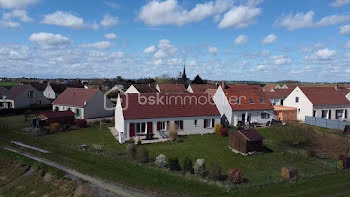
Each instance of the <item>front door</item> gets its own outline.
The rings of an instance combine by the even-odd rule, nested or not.
[[[245,125],[246,115],[244,114],[242,114],[242,124]]]

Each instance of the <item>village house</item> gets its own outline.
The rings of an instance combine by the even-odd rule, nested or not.
[[[215,125],[220,123],[220,114],[211,98],[209,98],[208,94],[169,94],[150,93],[146,94],[129,94],[118,96],[115,112],[115,128],[118,134],[120,144],[133,138],[145,139],[151,136],[159,139],[168,137],[168,128],[174,128],[178,130],[179,135],[214,133]],[[156,100],[159,98],[164,98],[162,99]]]
[[[187,93],[186,89],[184,84],[158,84],[157,83],[156,88],[160,93]]]
[[[151,86],[151,84],[134,84],[132,85],[124,92],[128,94],[129,93],[157,93],[158,91],[157,89]]]
[[[281,89],[282,87],[278,84],[267,84],[263,87],[263,91],[270,92],[272,92],[276,89]]]
[[[52,83],[48,83],[44,91],[43,90],[43,94],[46,98],[51,99],[56,99],[67,87],[68,86],[64,84]]]
[[[215,89],[215,90],[217,89],[217,85],[211,84],[190,84],[187,88],[187,92],[192,93],[204,93],[206,90],[211,89]]]
[[[251,123],[265,124],[273,119],[273,107],[269,100],[265,96],[260,86],[254,85],[232,85],[230,86],[223,86],[227,88],[223,89],[221,85],[216,92],[213,98],[222,117],[222,123],[226,125],[228,124],[233,126],[250,124]]]
[[[338,87],[296,87],[289,95],[285,100],[284,103],[285,106],[293,107],[297,108],[297,119],[301,121],[305,121],[306,116],[323,118],[328,119],[349,120],[348,113],[350,109],[350,101],[339,91]]]
[[[268,98],[272,105],[279,105],[283,106],[284,101],[287,96],[294,90],[292,89],[284,89],[280,88],[282,89],[276,89],[273,91],[266,91],[264,92],[267,98]]]
[[[91,119],[98,118],[109,117],[113,116],[113,105],[111,101],[106,97],[104,95],[100,90],[96,89],[74,88],[68,88],[52,103],[53,111],[63,111],[70,110],[75,113],[75,119]]]
[[[31,105],[36,104],[41,104],[45,105],[46,104],[50,104],[50,101],[46,98],[37,90],[32,86],[30,85],[17,85],[15,86],[14,86],[7,92],[5,96],[2,96],[2,98],[0,98],[0,107],[7,109],[8,109],[29,108]]]

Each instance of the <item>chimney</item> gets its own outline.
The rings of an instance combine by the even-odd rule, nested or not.
[[[339,89],[339,87],[338,83],[335,87],[335,88],[338,92]]]
[[[226,89],[227,87],[225,82],[223,81],[222,80],[221,85],[222,89]]]

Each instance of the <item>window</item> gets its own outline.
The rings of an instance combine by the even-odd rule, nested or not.
[[[259,100],[261,101],[259,102],[264,103],[264,100],[262,99]]]
[[[313,117],[316,117],[316,110],[314,110],[313,113]]]
[[[158,122],[157,123],[157,130],[160,131],[162,130],[163,131],[167,130],[166,129],[166,125],[167,125],[165,121],[160,121]]]
[[[146,123],[136,123],[136,129],[135,127],[136,131],[136,134],[143,134],[147,133],[146,127]]]
[[[238,99],[236,100],[237,104],[240,104],[240,99]]]
[[[176,121],[175,122],[176,127],[177,125],[177,129],[182,130],[183,130],[183,121],[182,120],[178,120]]]
[[[270,118],[270,114],[265,112],[263,113],[261,113],[261,119],[269,119]]]
[[[198,124],[198,120],[194,120],[194,124],[197,128]]]
[[[329,110],[328,117],[328,119],[332,119],[332,112],[333,111]]]
[[[322,118],[326,119],[327,117],[328,110],[322,110]]]
[[[345,110],[336,110],[336,119],[339,119],[343,117],[343,111]]]
[[[348,111],[349,110],[345,109],[345,119],[349,118],[348,117]]]
[[[251,99],[249,99],[250,103],[253,104],[254,104],[254,101]]]
[[[301,110],[299,108],[298,110],[298,114],[300,114]]]
[[[76,108],[76,116],[79,117],[80,117],[80,109],[78,108]]]
[[[215,119],[204,119],[204,128],[213,128],[215,124]]]
[[[28,91],[28,98],[34,98],[34,92],[32,91]]]
[[[295,97],[295,102],[298,103],[299,103],[299,97]]]

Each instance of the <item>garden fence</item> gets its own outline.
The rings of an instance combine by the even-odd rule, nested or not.
[[[344,130],[346,125],[350,125],[350,123],[349,121],[333,120],[332,120],[321,118],[312,117],[306,116],[305,119],[305,123],[311,125],[313,125],[326,128],[333,129]]]

